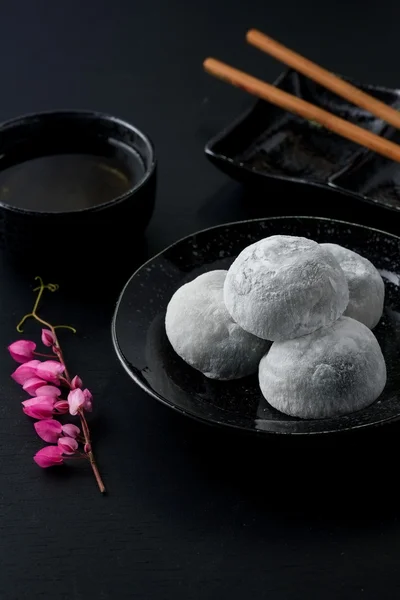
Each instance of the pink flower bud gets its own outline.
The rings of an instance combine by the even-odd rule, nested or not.
[[[76,375],[72,380],[71,383],[71,389],[82,388],[83,383],[81,378],[80,377]]]
[[[62,434],[62,426],[60,422],[54,419],[48,419],[44,420],[38,421],[33,425],[38,435],[45,441],[51,443],[57,443],[58,439]]]
[[[41,394],[37,393],[39,389],[40,389],[44,386],[46,386],[46,382],[43,380],[37,377],[32,377],[25,382],[23,386],[23,389],[32,396],[41,395],[51,395],[49,394]]]
[[[93,397],[90,391],[87,388],[83,390],[83,394],[85,398],[85,401],[83,406],[84,410],[89,411],[87,412],[92,412],[92,401]]]
[[[90,451],[91,453],[91,445],[89,443],[85,443],[84,448],[84,452],[88,454]]]
[[[58,384],[59,382],[60,375],[64,372],[65,368],[59,361],[48,360],[41,363],[37,366],[36,373],[37,375],[48,382]]]
[[[58,446],[62,451],[64,454],[71,455],[75,453],[78,448],[78,443],[74,438],[68,437],[60,437],[58,440]]]
[[[40,362],[39,360],[32,360],[20,365],[11,375],[12,379],[21,385],[24,385],[27,380],[36,376],[36,369]]]
[[[59,447],[55,446],[46,446],[37,452],[34,457],[34,461],[42,468],[47,468],[52,466],[61,465],[63,462],[62,451]]]
[[[62,426],[62,430],[65,435],[69,437],[76,438],[79,434],[80,436],[80,428],[73,424],[66,424]]]
[[[32,360],[34,357],[34,350],[36,349],[36,345],[34,342],[26,340],[20,340],[11,344],[8,348],[10,354],[15,361],[22,364]]]
[[[48,347],[52,346],[56,341],[54,333],[50,330],[48,329],[42,329],[42,333],[41,338],[43,344]]]
[[[27,400],[22,402],[23,408],[23,412],[29,416],[38,420],[51,419],[53,415],[54,402],[54,398],[50,397],[42,396]]]
[[[56,401],[54,405],[54,410],[55,410],[57,414],[64,414],[68,413],[69,409],[69,405],[67,401]]]
[[[84,394],[81,389],[77,388],[69,392],[68,397],[69,411],[71,415],[77,415],[78,411],[85,403],[85,398]]]
[[[49,385],[46,385],[46,382],[43,382],[43,386],[38,388],[36,392],[36,395],[43,395],[48,396],[57,397],[61,395],[61,391],[58,387]]]

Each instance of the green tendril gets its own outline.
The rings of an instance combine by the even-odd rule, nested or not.
[[[77,332],[77,331],[74,327],[67,325],[66,325],[60,324],[62,325],[57,325],[53,326],[53,329],[57,329],[61,328],[70,330],[72,333],[76,334]]]
[[[32,318],[49,328],[54,334],[56,329],[61,329],[59,328],[67,329],[71,331],[76,335],[76,329],[69,325],[59,325],[53,326],[49,323],[40,318],[37,313],[43,293],[46,290],[53,292],[57,291],[60,285],[52,283],[44,284],[43,280],[40,276],[36,276],[34,281],[38,281],[40,285],[34,288],[33,292],[37,294],[32,311],[23,316],[16,328],[19,333],[23,333],[23,326],[28,319]]]

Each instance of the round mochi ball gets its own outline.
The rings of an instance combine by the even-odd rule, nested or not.
[[[324,326],[328,326],[340,317],[347,307],[349,296],[347,281],[343,272],[333,255],[314,241],[302,237],[276,235],[261,240],[245,248],[230,267],[225,281],[224,296],[226,306],[233,319],[245,330],[264,339],[275,341],[296,338],[310,333]]]
[[[373,333],[363,324],[348,317],[342,317],[329,327],[323,328],[301,338],[273,343],[269,352],[260,362],[259,371],[259,382],[263,395],[272,406],[285,414],[306,419],[322,419],[347,414],[362,409],[376,400],[383,390],[386,382],[386,366],[380,347]]]
[[[165,322],[167,336],[176,353],[186,362],[209,378],[224,380],[237,379],[257,372],[259,361],[269,348],[271,344],[245,331],[236,324],[226,309],[223,298],[223,288],[227,272],[223,270],[216,270],[201,275],[191,282],[184,285],[175,292],[168,305]]]
[[[333,255],[339,263],[346,277],[349,289],[349,302],[344,315],[350,317],[359,321],[371,329],[377,325],[382,315],[384,302],[385,289],[383,280],[375,266],[367,259],[356,253],[337,244],[326,243],[320,245]]]

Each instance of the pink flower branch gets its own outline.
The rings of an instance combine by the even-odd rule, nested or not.
[[[92,394],[87,388],[83,389],[82,379],[78,375],[71,379],[55,329],[66,328],[76,333],[75,329],[67,325],[53,325],[42,319],[37,313],[44,290],[55,291],[59,288],[54,284],[44,284],[40,277],[36,277],[40,284],[35,290],[37,296],[32,311],[23,317],[16,328],[18,332],[23,333],[23,325],[31,317],[43,326],[41,340],[44,346],[51,349],[52,355],[36,352],[36,343],[26,340],[20,340],[11,344],[8,349],[11,355],[20,365],[10,376],[32,397],[22,402],[23,410],[27,415],[37,420],[34,426],[37,433],[44,441],[58,445],[46,446],[37,452],[33,460],[41,467],[46,468],[62,464],[67,459],[85,458],[89,461],[101,494],[106,491],[92,449],[90,432],[85,413],[92,410]],[[55,417],[68,413],[79,417],[81,428],[69,423],[62,425]],[[61,398],[61,386],[67,387],[68,394],[66,399]],[[40,361],[34,357],[46,358],[50,360]],[[79,443],[83,443],[83,452],[79,450]]]

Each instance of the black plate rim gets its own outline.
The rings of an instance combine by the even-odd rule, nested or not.
[[[248,223],[254,223],[266,221],[297,219],[306,219],[339,223],[345,225],[364,229],[396,239],[400,244],[400,236],[389,232],[365,225],[327,217],[300,215],[264,217],[254,219],[248,219],[224,223],[202,229],[182,237],[152,256],[138,267],[129,278],[123,288],[117,300],[111,324],[111,336],[114,349],[120,364],[133,381],[148,395],[182,415],[204,424],[233,431],[265,437],[276,436],[322,436],[349,433],[363,429],[381,426],[385,424],[397,422],[400,418],[400,402],[397,414],[376,420],[336,429],[330,429],[322,431],[296,431],[252,429],[232,423],[222,422],[216,419],[210,420],[190,412],[178,406],[149,387],[139,378],[132,371],[119,345],[116,325],[119,309],[126,291],[134,277],[151,262],[179,244],[197,235],[217,229]]]

